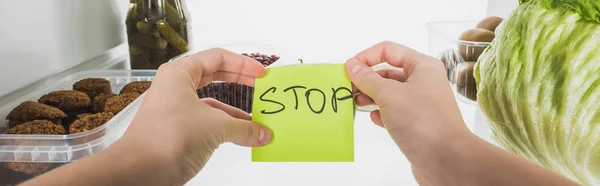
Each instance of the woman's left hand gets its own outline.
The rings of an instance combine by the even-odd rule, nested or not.
[[[165,64],[160,67],[150,88],[147,93],[139,110],[130,127],[123,137],[121,141],[149,154],[167,160],[180,168],[179,172],[180,178],[187,181],[197,174],[203,167],[217,147],[226,142],[231,142],[238,145],[251,147],[266,145],[271,141],[271,133],[266,127],[252,122],[250,115],[243,111],[212,99],[199,99],[195,90],[214,81],[238,82],[250,86],[254,86],[254,79],[265,75],[265,69],[262,64],[250,58],[221,49],[211,49]]]
[[[250,86],[254,86],[254,79],[265,75],[265,69],[262,64],[250,58],[221,49],[211,49],[162,65],[159,69],[133,121],[123,136],[103,152],[68,164],[28,181],[23,185],[183,185],[197,174],[204,166],[214,151],[221,144],[228,142],[250,147],[266,145],[270,142],[272,134],[267,128],[259,124],[251,122],[251,116],[245,112],[212,99],[199,99],[195,90],[215,81],[239,82]]]

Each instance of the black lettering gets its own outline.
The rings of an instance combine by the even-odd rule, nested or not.
[[[332,107],[335,113],[337,113],[338,108],[337,105],[338,105],[337,102],[353,98],[352,91],[349,89],[345,87],[341,87],[337,89],[332,88],[333,93],[332,100]],[[349,95],[341,98],[337,98],[337,93],[341,90],[345,90],[349,92]]]
[[[326,97],[325,93],[318,89],[310,89],[306,91],[305,95],[307,102],[307,103],[309,107],[314,113],[319,114],[323,112],[325,107],[326,101]],[[323,100],[321,109],[317,111],[314,110],[311,105],[310,102],[309,98],[311,90],[312,91],[317,91],[321,93],[323,97]]]
[[[264,96],[268,93],[270,92],[275,93],[276,89],[276,87],[272,87],[270,88],[260,96],[260,100],[263,101],[277,104],[281,106],[282,108],[276,111],[270,112],[265,111],[267,110],[262,110],[261,113],[264,114],[275,114],[280,112],[284,110],[285,109],[285,105],[279,102],[267,99],[264,99]]]
[[[307,89],[306,87],[302,86],[293,86],[291,87],[290,87],[284,90],[284,92],[286,92],[290,90],[292,90],[295,96],[295,109],[298,110],[298,98],[297,93],[295,89],[298,88]]]

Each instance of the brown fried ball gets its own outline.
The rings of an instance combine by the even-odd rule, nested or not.
[[[46,120],[35,120],[30,122],[24,123],[10,129],[4,132],[4,134],[10,134],[31,135],[35,134],[50,135],[63,135],[67,133],[63,127]],[[55,164],[49,163],[42,163],[20,162],[8,162],[4,164],[7,168],[17,172],[20,172],[28,174],[37,174],[46,172],[55,166]]]
[[[88,97],[92,99],[101,94],[113,94],[112,89],[110,81],[107,80],[102,78],[88,78],[79,81],[73,84],[73,90],[74,90],[86,93]]]
[[[63,119],[67,118],[67,114],[57,108],[47,105],[31,101],[27,101],[22,103],[13,109],[6,117],[9,121],[9,129],[23,123],[29,122],[35,120],[48,120],[56,124],[61,124]]]
[[[90,105],[91,104],[91,100],[89,96],[83,92],[71,90],[62,90],[60,91],[55,91],[42,96],[38,101],[41,103],[56,107],[62,110],[69,115],[75,115],[81,113],[85,113]]]
[[[83,114],[79,114],[75,117],[77,117],[77,119],[81,119],[89,115],[93,115],[90,113],[81,113]]]
[[[115,94],[110,93],[108,94],[101,94],[95,97],[92,102],[91,109],[90,108],[91,113],[98,113],[106,111],[104,109],[106,103],[109,98],[116,96]]]
[[[121,95],[125,93],[135,92],[139,94],[143,94],[144,92],[150,88],[152,82],[150,81],[138,81],[134,82],[131,82],[126,85],[121,89],[120,93]]]
[[[115,96],[107,100],[105,106],[104,111],[113,113],[115,115],[117,114],[126,107],[138,97],[140,96],[140,94],[135,92],[131,92],[129,93],[125,93],[121,95],[117,96]]]
[[[72,134],[89,131],[100,126],[101,126],[107,122],[114,116],[112,113],[108,112],[103,112],[105,113],[100,113],[96,114],[88,115],[78,120],[77,120],[70,126],[69,131]]]
[[[57,134],[61,135],[63,134],[67,134],[66,130],[61,126],[47,120],[35,120],[33,121],[27,122],[14,127],[9,129],[4,132],[4,134]]]

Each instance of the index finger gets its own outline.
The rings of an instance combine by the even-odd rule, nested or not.
[[[244,111],[232,106],[223,103],[215,99],[211,98],[202,98],[201,101],[216,109],[222,110],[223,111],[232,117],[244,120],[252,120],[252,118],[249,114]]]
[[[403,45],[396,43],[387,41],[380,43],[357,54],[354,58],[362,62],[367,64],[369,66],[373,66],[381,63],[386,62],[391,65],[399,68],[403,68],[404,72],[406,72],[406,76],[409,77],[412,72],[419,62],[426,61],[427,56],[412,49]]]
[[[224,72],[227,74],[233,74],[241,76],[246,76],[254,78],[262,77],[266,71],[264,66],[260,63],[250,58],[219,48],[215,48],[200,52],[173,62],[173,65],[178,65],[184,67],[185,72],[189,74],[193,81],[193,82],[197,89],[202,81],[212,81],[212,79],[206,80],[202,80],[202,78],[213,78],[214,76],[209,75],[219,72]]]

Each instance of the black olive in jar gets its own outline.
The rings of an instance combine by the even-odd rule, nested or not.
[[[184,0],[131,0],[130,8],[127,16],[126,23],[130,57],[130,64],[132,69],[157,69],[160,65],[181,54],[188,51],[192,48],[191,41],[191,24],[186,6]]]

